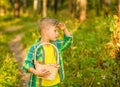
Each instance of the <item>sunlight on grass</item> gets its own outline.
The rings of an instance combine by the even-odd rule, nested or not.
[[[71,16],[67,16],[71,13],[67,13],[66,10],[62,10],[59,14],[54,14],[53,12],[49,11],[48,12],[48,17],[58,19],[60,22],[65,23],[68,29],[73,35],[73,43],[70,48],[63,52],[63,54],[65,69],[66,78],[64,82],[59,86],[62,87],[92,87],[90,86],[97,87],[106,86],[111,87],[118,86],[119,84],[119,76],[120,78],[119,70],[119,66],[114,59],[113,59],[108,55],[108,51],[105,47],[105,44],[110,41],[111,33],[109,29],[110,29],[110,20],[112,20],[112,17],[107,16],[109,17],[97,16],[92,14],[93,12],[91,11],[89,16],[88,17],[83,23],[79,23],[79,21],[75,18]],[[28,18],[27,15],[29,14],[26,14],[17,19],[13,19],[8,21],[2,21],[0,26],[1,30],[0,37],[1,42],[0,45],[0,52],[1,50],[0,56],[2,60],[0,63],[0,83],[2,83],[2,87],[3,86],[7,87],[18,86],[19,82],[18,76],[19,76],[18,66],[15,60],[12,55],[11,51],[10,51],[8,46],[8,42],[13,39],[14,36],[20,33],[24,33],[24,37],[22,38],[21,42],[26,50],[28,50],[30,46],[36,42],[40,36],[37,30],[38,28],[37,21],[42,18],[41,14],[36,17],[35,18],[35,14],[30,14]],[[10,32],[4,30],[7,30],[7,28],[15,27],[18,26],[23,26],[22,28],[15,31]],[[63,39],[63,33],[59,32],[60,34],[59,39]]]
[[[0,87],[4,87],[2,86],[6,87],[15,86],[13,87],[19,86],[19,72],[17,68],[18,68],[18,66],[15,60],[8,54],[7,53],[4,57],[5,59],[3,63],[1,68],[0,69]]]

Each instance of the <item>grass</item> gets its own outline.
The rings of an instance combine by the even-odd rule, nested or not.
[[[111,87],[115,86],[118,87],[120,83],[119,82],[119,78],[115,77],[117,75],[119,76],[120,74],[118,73],[113,74],[115,73],[113,72],[119,72],[114,68],[119,68],[119,64],[116,63],[115,60],[110,57],[107,52],[107,49],[105,49],[105,44],[111,39],[110,36],[111,34],[109,30],[109,24],[108,22],[109,18],[105,18],[99,17],[100,18],[95,17],[93,21],[89,22],[89,20],[86,20],[86,22],[80,25],[77,26],[79,26],[76,32],[73,33],[74,37],[74,42],[72,46],[67,50],[72,50],[64,52],[63,57],[65,61],[66,78],[66,80],[63,86],[64,87],[89,87],[99,87],[104,86]],[[119,84],[114,84],[117,82]],[[69,73],[70,72],[72,73]]]
[[[0,65],[0,87],[13,87],[14,85],[14,87],[18,86],[20,81],[19,80],[19,74],[18,65],[16,61],[13,57],[12,53],[9,48],[8,46],[8,42],[12,39],[13,36],[8,33],[7,33],[3,31],[0,32],[2,32],[0,36],[0,53],[1,51],[0,56],[0,60],[1,58]]]
[[[60,21],[64,23],[65,23],[69,30],[70,31],[72,32],[74,37],[74,41],[70,48],[63,52],[64,64],[66,78],[64,82],[59,86],[62,87],[119,87],[120,83],[120,76],[119,72],[120,72],[118,63],[108,55],[108,51],[105,47],[106,43],[110,41],[111,37],[110,27],[109,25],[112,18],[99,16],[100,17],[92,17],[88,16],[88,20],[87,18],[81,25],[79,22],[76,18],[68,17],[66,16],[68,15],[62,16],[64,15],[64,11],[57,15],[52,14],[51,15],[49,11],[47,16],[56,18]],[[19,19],[12,19],[12,21],[5,22],[1,22],[0,28],[2,33],[0,36],[1,41],[0,44],[1,45],[0,50],[2,52],[0,55],[2,61],[0,61],[0,77],[2,77],[2,79],[0,79],[0,82],[5,83],[1,86],[4,86],[9,87],[14,85],[15,87],[19,83],[18,78],[18,72],[17,65],[13,57],[11,52],[8,47],[8,43],[15,35],[19,33],[23,33],[25,34],[21,42],[23,45],[25,49],[29,49],[30,45],[31,45],[36,42],[39,37],[40,37],[38,33],[37,32],[37,20],[41,18],[41,16],[36,17],[32,19],[32,16],[27,17],[21,16],[21,18]],[[10,27],[11,26],[17,26],[20,25],[25,26],[21,29],[23,30],[19,30],[12,32],[5,32],[5,29]],[[11,78],[12,79],[16,79],[11,82]],[[6,64],[10,65],[12,66],[7,66]],[[60,37],[58,38],[62,38],[61,34]],[[13,76],[12,78],[13,74],[15,74],[14,77]],[[6,53],[7,51],[7,55],[6,57]],[[7,27],[6,25],[7,22]],[[7,74],[2,74],[5,73]]]
[[[10,18],[9,20],[9,16],[8,18],[1,18],[0,33],[0,58],[1,59],[0,64],[0,87],[19,87],[20,83],[20,72],[18,68],[18,64],[13,56],[13,54],[10,49],[8,45],[8,44],[14,37],[16,35],[20,33],[24,33],[25,30],[27,33],[28,26],[30,27],[34,25],[35,25],[34,21],[33,20],[29,20],[29,21],[33,21],[34,22],[28,23],[26,23],[27,19],[26,21],[27,18],[23,17],[16,19]],[[23,26],[23,28],[18,30],[12,31],[7,31],[8,28],[9,30],[14,27],[14,28],[18,26]]]
[[[58,19],[63,22],[65,23],[69,30],[73,33],[74,39],[74,41],[71,47],[63,53],[64,62],[65,68],[66,79],[65,79],[64,83],[62,83],[60,87],[92,87],[97,87],[106,86],[108,87],[119,86],[119,77],[116,77],[116,75],[120,75],[116,69],[117,68],[119,68],[119,66],[115,61],[115,59],[113,59],[108,55],[107,50],[105,47],[106,43],[110,41],[111,33],[109,30],[110,29],[109,25],[110,21],[110,17],[104,18],[105,17],[100,17],[88,18],[85,22],[81,24],[74,18],[65,18],[65,20],[64,21],[64,17],[58,16]],[[25,37],[23,37],[22,43],[24,44],[25,48],[27,48],[28,49],[31,44],[35,43],[38,37],[37,29],[36,24],[33,29],[25,33]],[[61,34],[60,37],[62,36]],[[117,85],[116,83],[117,81]],[[26,40],[28,41],[25,41]],[[69,51],[70,50],[72,51]]]

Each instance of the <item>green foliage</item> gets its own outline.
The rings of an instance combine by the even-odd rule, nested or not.
[[[10,8],[10,5],[9,0],[0,0],[0,6],[4,6],[6,8]]]
[[[119,87],[120,83],[120,70],[119,68],[120,64],[118,63],[108,55],[108,51],[105,47],[106,43],[110,41],[111,39],[110,37],[112,29],[109,32],[110,26],[113,26],[111,22],[112,18],[104,17],[98,16],[100,17],[96,17],[95,12],[93,9],[88,12],[86,21],[81,24],[79,22],[75,17],[71,18],[70,14],[65,10],[67,9],[64,9],[59,12],[59,14],[53,14],[53,12],[49,10],[48,11],[48,17],[55,18],[56,18],[60,21],[66,24],[67,28],[73,33],[74,40],[73,43],[70,48],[63,52],[65,75],[66,79],[65,80],[61,85],[60,83],[60,87]],[[37,31],[37,20],[41,18],[41,14],[36,16],[32,10],[32,2],[31,4],[30,2],[31,6],[30,12],[27,17],[23,15],[21,15],[19,19],[15,19],[11,16],[7,16],[1,17],[0,22],[1,20],[0,31],[0,59],[1,57],[0,66],[0,87],[14,87],[18,86],[19,82],[19,78],[18,80],[19,75],[18,66],[16,62],[12,56],[12,54],[8,47],[8,43],[13,37],[15,35],[19,33],[23,33],[25,34],[21,41],[24,46],[25,49],[27,49],[34,43],[35,43],[40,36],[38,32]],[[10,26],[18,26],[16,25],[20,25],[24,26],[21,30],[17,30],[13,32],[9,33],[10,32],[5,32],[5,28],[7,28]],[[87,5],[91,7],[89,8],[96,8],[95,6],[95,2],[92,0],[87,0],[90,1]],[[62,37],[63,32],[60,32],[60,40]],[[67,1],[65,1],[65,2],[67,6]],[[116,2],[113,0],[112,0],[112,1]],[[0,0],[3,1],[5,0]]]
[[[110,58],[110,56],[108,54],[106,49],[105,48],[105,44],[110,40],[110,36],[111,32],[109,30],[109,20],[110,20],[109,18],[99,17],[95,17],[94,20],[87,19],[83,24],[79,24],[79,23],[75,18],[71,19],[69,18],[64,20],[64,18],[60,16],[58,16],[58,19],[63,22],[65,23],[68,28],[73,34],[74,40],[72,46],[66,50],[63,54],[64,62],[65,74],[66,78],[64,82],[59,86],[62,87],[99,87],[103,86],[110,87],[117,86],[119,85],[119,81],[120,75],[118,72],[120,71],[116,68],[119,68],[119,66],[115,61],[114,59]],[[36,39],[40,36],[39,35],[37,32],[37,28],[35,24],[34,26],[30,27],[31,29],[25,33],[25,37],[23,38],[22,42],[27,49],[32,44],[38,40]],[[62,35],[60,35],[60,38],[62,38]],[[115,77],[118,76],[119,76],[119,77]],[[117,81],[117,85],[116,83]]]
[[[0,65],[0,87],[15,87],[19,85],[19,75],[18,66],[15,60],[11,55],[10,53],[9,55],[10,52],[9,49],[8,49],[6,44],[4,43],[0,43],[1,47],[0,48],[0,53],[1,51],[0,56],[0,60],[1,58]],[[1,39],[1,41],[4,41],[4,39]],[[8,51],[9,53],[7,53]]]
[[[1,59],[0,64],[0,87],[19,87],[20,80],[19,79],[20,73],[18,69],[18,65],[16,61],[15,62],[15,58],[13,58],[12,54],[8,46],[8,43],[13,37],[16,33],[15,32],[13,33],[6,32],[6,29],[10,27],[9,26],[13,25],[13,21],[10,22],[7,21],[3,22],[2,20],[0,27],[0,61]],[[16,20],[14,20],[15,24],[16,22]]]
[[[18,66],[17,64],[12,57],[8,54],[6,55],[4,55],[4,59],[5,59],[3,63],[2,62],[2,67],[0,69],[0,87],[15,87],[20,85],[18,84],[19,82],[19,75],[18,71],[19,73],[18,69],[17,65]]]
[[[87,24],[85,23],[79,26],[77,31],[73,34],[74,38],[74,42],[72,46],[66,51],[64,52],[63,57],[65,61],[66,78],[65,82],[63,87],[84,87],[92,87],[105,86],[109,87],[118,86],[119,84],[119,77],[116,77],[116,75],[119,76],[120,74],[118,73],[113,73],[120,71],[115,69],[115,68],[119,68],[119,64],[116,63],[115,60],[110,58],[106,51],[105,47],[104,47],[107,42],[110,38],[110,34],[108,26],[108,20],[101,17],[101,18],[94,19],[94,21],[90,22]],[[118,84],[116,85],[115,83],[117,82]],[[105,20],[104,21],[104,22],[101,21]],[[72,51],[68,51],[68,50],[70,50]]]

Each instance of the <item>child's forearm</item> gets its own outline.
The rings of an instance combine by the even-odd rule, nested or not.
[[[70,36],[71,36],[71,33],[70,33],[65,25],[65,24],[60,23],[56,26],[59,28],[63,31],[65,35]]]
[[[42,77],[40,76],[42,76],[38,71],[33,68],[28,68],[28,70],[29,72],[34,74],[34,75]]]
[[[66,27],[63,31],[65,35],[70,36],[71,36],[71,34]]]
[[[35,74],[36,76],[43,77],[49,75],[51,73],[49,71],[45,70],[41,72],[38,71],[33,68],[28,68],[28,71],[31,73]]]
[[[37,71],[33,68],[28,68],[28,72],[32,73],[36,75],[37,75]]]

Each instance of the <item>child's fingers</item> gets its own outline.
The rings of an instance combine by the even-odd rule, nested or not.
[[[56,68],[60,68],[60,66],[61,65],[58,64],[54,65]]]
[[[61,28],[62,27],[65,25],[61,23],[60,22],[57,26]]]
[[[41,72],[38,71],[38,76],[41,77],[47,76],[51,73],[47,70],[44,70]]]
[[[44,72],[42,77],[46,77],[50,75],[50,73],[51,72],[47,71],[45,72]]]
[[[51,73],[47,70],[44,70],[42,73],[46,75]]]
[[[58,28],[60,28],[62,30],[66,29],[66,28],[65,24],[60,23],[58,26]]]

